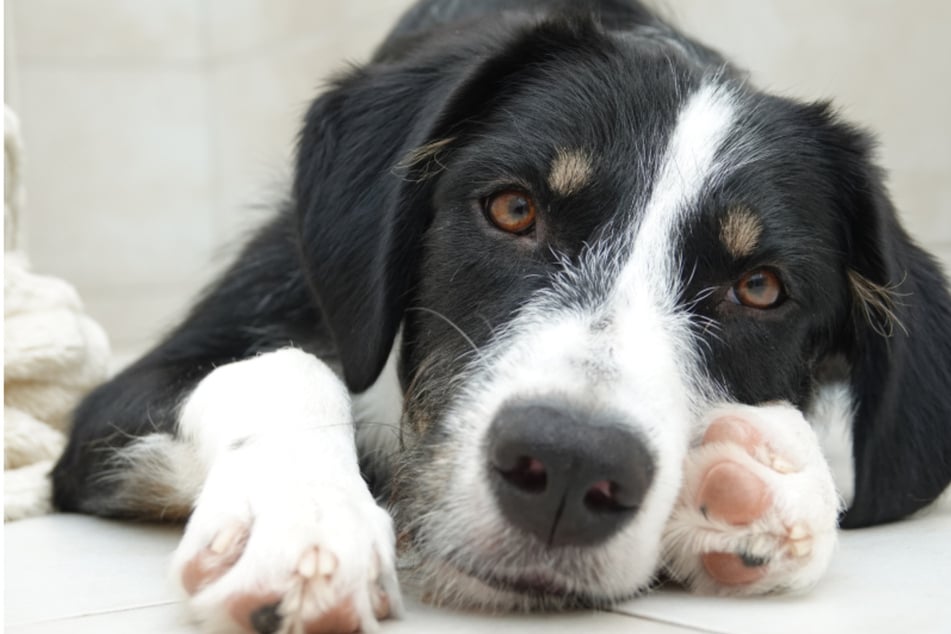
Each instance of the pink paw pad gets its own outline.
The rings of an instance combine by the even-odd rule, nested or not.
[[[731,460],[723,460],[712,465],[703,476],[697,493],[696,502],[705,517],[726,522],[734,526],[747,526],[766,514],[773,504],[772,494],[767,484],[747,466]],[[746,420],[735,416],[724,416],[713,421],[704,434],[703,444],[725,443],[742,447],[749,456],[778,473],[784,474],[796,471],[796,467],[772,450],[759,430]],[[713,551],[703,554],[701,560],[703,568],[712,579],[723,586],[741,586],[757,582],[768,573],[768,560],[742,553]],[[811,534],[802,524],[789,528],[785,541],[785,555],[792,557],[806,557],[811,551]]]
[[[748,525],[764,514],[772,504],[772,496],[766,484],[749,469],[732,461],[725,461],[713,465],[704,476],[701,482],[697,496],[697,503],[705,516],[725,521],[733,525]]]
[[[716,552],[702,554],[702,565],[711,578],[723,585],[732,586],[746,585],[756,582],[765,576],[767,572],[766,562],[733,553]]]
[[[684,463],[684,485],[664,537],[666,570],[694,591],[735,597],[809,588],[819,578],[828,565],[835,541],[836,498],[831,473],[822,457],[818,439],[802,413],[787,403],[769,403],[758,406],[724,404],[709,411],[701,444],[691,448]]]
[[[706,445],[719,442],[730,443],[742,446],[751,456],[755,454],[757,448],[763,444],[763,439],[760,432],[746,420],[733,416],[724,416],[713,421],[707,429],[703,437],[702,444]]]

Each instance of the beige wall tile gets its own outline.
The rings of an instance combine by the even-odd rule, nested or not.
[[[286,192],[295,139],[302,116],[309,102],[319,91],[318,86],[331,70],[331,61],[315,54],[313,45],[299,44],[272,51],[265,55],[213,66],[209,75],[209,97],[214,116],[210,121],[212,145],[210,149],[215,168],[214,183],[216,230],[221,236],[233,236],[256,220],[259,214],[247,212],[250,207],[268,207],[278,202]]]
[[[946,275],[951,276],[951,243],[947,244],[941,245],[926,246],[927,249],[938,258],[944,269]]]
[[[149,348],[163,335],[169,331],[182,319],[196,294],[203,287],[197,279],[193,281],[169,285],[140,285],[122,289],[115,288],[89,289],[82,297],[85,309],[108,333],[112,350],[137,355]]]
[[[4,103],[16,109],[19,105],[18,58],[18,48],[15,43],[16,39],[13,16],[13,10],[11,1],[6,1],[3,6],[4,20],[4,58],[3,62],[4,74]]]
[[[203,56],[201,37],[203,13],[202,0],[6,0],[12,5],[20,59],[25,63],[36,62],[66,64],[97,62],[125,65],[147,63],[197,61]]]
[[[84,290],[189,280],[202,273],[213,239],[210,220],[211,196],[209,185],[208,122],[203,81],[197,72],[157,70],[134,72],[108,70],[34,69],[24,65],[20,72],[23,132],[27,153],[27,180],[28,204],[26,226],[30,254],[38,269],[69,278]]]
[[[210,67],[209,90],[212,112],[212,155],[215,167],[216,227],[219,234],[227,238],[240,234],[250,225],[258,222],[261,214],[247,212],[248,208],[268,207],[280,200],[287,191],[296,137],[304,112],[332,76],[345,70],[349,61],[367,58],[407,2],[384,2],[370,19],[362,19],[360,12],[369,12],[370,3],[311,3],[324,5],[328,12],[307,37],[300,35],[301,26],[292,22],[282,26],[286,30],[296,28],[300,39],[278,46],[269,46],[253,54],[217,57]],[[277,15],[285,19],[301,2],[277,2]],[[269,11],[258,2],[240,2],[239,6],[265,14]],[[270,22],[271,35],[280,31]]]
[[[912,234],[929,243],[951,243],[951,169],[944,171],[893,169],[889,173],[890,193],[906,226]]]
[[[406,7],[412,4],[411,0],[382,0],[341,2],[337,0],[206,0],[208,7],[208,41],[210,54],[215,59],[257,52],[264,48],[302,40],[312,42],[330,39],[338,45],[333,58],[340,59],[355,51],[362,57],[379,41],[386,29]]]
[[[714,3],[697,0],[670,0],[678,22],[750,70],[759,84],[789,94],[812,99],[831,98],[844,109],[847,116],[858,123],[872,126],[883,140],[883,154],[889,166],[906,169],[935,164],[951,168],[951,145],[948,141],[951,127],[942,124],[942,113],[951,112],[951,88],[933,79],[951,72],[951,46],[945,37],[947,24],[951,24],[951,3],[919,2],[913,12],[905,5],[887,1],[843,0],[833,3],[822,0],[802,0],[798,2],[756,2],[749,0],[720,0]]]

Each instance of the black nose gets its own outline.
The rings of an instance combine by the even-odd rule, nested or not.
[[[495,417],[489,432],[488,453],[493,491],[504,517],[512,524],[532,534],[549,546],[590,545],[607,539],[635,516],[653,479],[654,464],[649,451],[637,436],[614,421],[570,408],[536,404],[505,405]]]

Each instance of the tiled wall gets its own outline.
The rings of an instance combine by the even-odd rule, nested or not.
[[[322,80],[349,60],[362,60],[410,0],[6,0],[7,99],[20,111],[28,153],[28,244],[37,269],[66,277],[78,285],[91,312],[105,323],[118,347],[140,347],[171,321],[190,295],[223,263],[225,247],[281,192],[298,118]],[[951,84],[951,49],[945,32],[951,21],[951,4],[938,0],[902,3],[883,0],[666,0],[664,9],[683,25],[752,70],[756,80],[770,88],[805,98],[834,97],[849,116],[879,132],[882,161],[890,169],[893,194],[914,234],[951,263]]]
[[[7,68],[14,71],[7,81],[8,99],[20,114],[27,151],[27,244],[36,269],[65,277],[78,286],[90,312],[104,323],[118,348],[140,348],[175,321],[190,297],[225,263],[237,237],[256,224],[282,190],[299,117],[324,80],[351,60],[363,60],[410,0],[349,2],[308,0],[7,0]]]

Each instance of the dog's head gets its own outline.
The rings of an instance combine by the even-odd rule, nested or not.
[[[399,373],[405,395],[404,448],[393,489],[400,528],[416,547],[437,599],[511,606],[604,604],[639,591],[656,571],[660,535],[679,488],[681,463],[700,415],[713,401],[788,401],[805,408],[828,362],[845,358],[855,399],[856,498],[844,521],[855,526],[902,517],[934,498],[949,479],[949,302],[938,269],[900,229],[863,134],[839,121],[826,104],[804,104],[761,93],[706,49],[658,25],[615,32],[587,19],[494,25],[428,41],[349,74],[311,106],[301,138],[295,188],[305,259],[352,391],[363,391],[376,380],[402,328]]]

